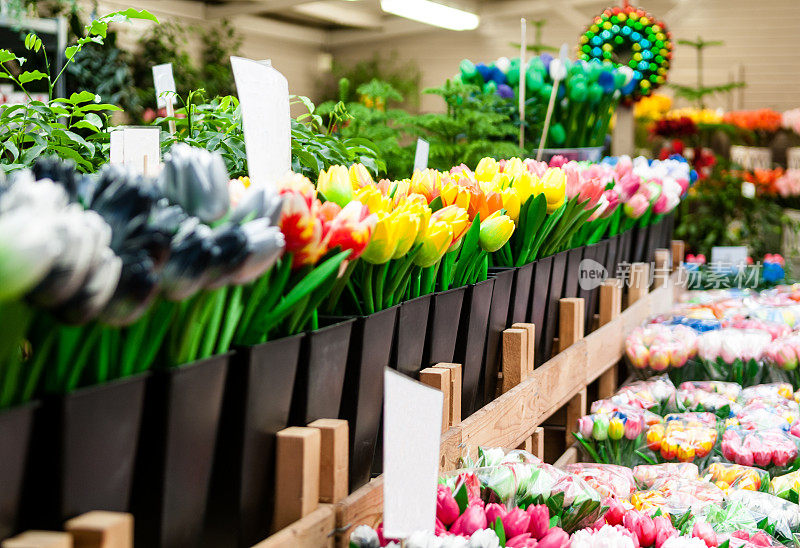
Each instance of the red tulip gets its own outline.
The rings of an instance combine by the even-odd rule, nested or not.
[[[503,519],[508,512],[505,507],[499,504],[495,503],[491,503],[485,506],[485,511],[486,515],[489,526],[493,525],[496,521],[497,518]]]
[[[528,530],[536,540],[540,540],[547,534],[550,528],[550,518],[549,511],[546,505],[531,505],[525,510],[530,516],[529,526]]]
[[[692,532],[692,537],[698,538],[704,541],[707,547],[714,548],[718,546],[718,541],[715,532],[709,523],[705,522],[696,522]]]
[[[609,506],[609,509],[605,515],[606,522],[611,525],[621,525],[623,522],[623,517],[625,513],[625,508],[620,501],[614,498],[606,499],[605,504]]]
[[[773,546],[773,545],[769,538],[767,534],[762,531],[758,531],[749,539],[750,543],[759,546]]]
[[[648,516],[633,510],[626,513],[623,519],[623,523],[625,527],[636,535],[641,547],[648,547],[654,544],[656,535],[655,526],[652,519]]]
[[[524,533],[515,536],[506,541],[505,547],[510,548],[536,548],[540,546],[535,539],[531,538],[530,533]]]
[[[436,516],[444,525],[449,526],[459,517],[460,510],[456,501],[449,487],[440,483],[437,488],[437,501]]]
[[[667,539],[678,535],[678,531],[674,527],[670,519],[665,516],[659,516],[653,519],[656,531],[655,548],[661,548],[661,547]]]
[[[559,527],[555,527],[550,529],[546,535],[538,542],[537,548],[567,548],[570,544],[569,535]]]
[[[505,533],[509,539],[528,532],[531,516],[526,511],[519,508],[514,508],[503,517],[502,521]]]
[[[486,514],[482,506],[476,505],[469,505],[463,514],[457,518],[450,529],[451,534],[467,536],[471,536],[475,531],[487,528],[487,521]]]

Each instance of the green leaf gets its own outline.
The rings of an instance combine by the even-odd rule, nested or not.
[[[37,81],[45,78],[49,80],[49,76],[48,75],[37,70],[32,71],[25,71],[19,75],[18,79],[21,84],[25,84],[33,81]]]
[[[95,19],[87,26],[86,30],[89,35],[100,36],[105,39],[107,35],[108,23],[101,19]]]
[[[81,47],[82,46],[76,45],[72,45],[74,46],[70,46],[65,49],[65,56],[68,61],[73,59],[76,54],[80,51]]]
[[[460,514],[464,512],[468,505],[468,497],[466,483],[461,482],[461,484],[454,494],[454,497],[458,505]]]
[[[0,63],[4,63],[10,61],[16,60],[18,59],[16,55],[10,51],[6,49],[0,49]]]
[[[159,24],[158,19],[153,14],[146,10],[137,10],[133,8],[128,8],[128,9],[115,12],[106,15],[101,18],[101,20],[111,23],[112,22],[127,22],[132,19],[149,20]]]
[[[75,105],[82,103],[92,102],[93,103],[97,100],[98,96],[88,91],[83,91],[76,93],[72,93],[67,101]]]

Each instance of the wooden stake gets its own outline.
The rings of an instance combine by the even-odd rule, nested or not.
[[[445,368],[438,368],[430,367],[420,371],[420,382],[427,385],[442,391],[444,396],[443,403],[442,432],[444,432],[449,428],[450,422],[450,410],[452,407],[451,378],[450,370]]]
[[[175,118],[174,106],[172,102],[172,96],[166,96],[165,99],[167,116],[170,118]],[[170,119],[168,122],[169,131],[171,135],[175,135],[176,131],[176,125],[174,120]]]
[[[507,392],[519,384],[527,378],[527,337],[528,333],[526,329],[518,329],[512,328],[506,329],[503,333],[502,348],[502,393]]]
[[[527,39],[527,23],[525,18],[521,18],[521,34],[520,57],[519,103],[520,126],[519,133],[519,147],[524,150],[525,136],[525,113],[527,60],[526,62]]]
[[[133,514],[103,511],[91,511],[65,522],[65,530],[71,534],[75,548],[133,548],[134,521]]]
[[[664,249],[656,249],[655,252],[654,269],[655,267],[654,276],[654,284],[653,282],[654,289],[665,285],[669,277],[670,271],[670,264],[671,254],[670,250]]]
[[[680,267],[684,261],[685,257],[685,245],[684,241],[680,240],[672,240],[671,244],[672,260],[672,267],[673,271]]]
[[[527,331],[527,343],[525,348],[526,364],[528,376],[534,371],[535,347],[535,325],[531,323],[514,323],[511,328],[524,329]]]
[[[577,423],[580,418],[586,414],[587,404],[587,391],[584,386],[567,404],[566,413],[566,423],[565,427],[566,433],[566,447],[571,446],[574,442],[573,432],[577,432]]]
[[[309,424],[309,428],[317,428],[320,432],[320,462],[319,501],[323,503],[336,503],[348,496],[348,484],[349,432],[347,420],[331,419],[319,419]]]
[[[273,532],[279,530],[304,517],[317,509],[319,500],[320,458],[321,438],[320,429],[305,427],[290,427],[277,433],[276,440],[277,444],[276,477],[276,492],[280,497],[280,502],[276,505],[273,523]]]
[[[629,307],[649,292],[649,269],[650,265],[646,263],[632,263],[630,270],[630,286],[628,292],[628,301],[627,306]]]
[[[622,285],[619,280],[611,278],[605,281],[600,288],[599,309],[599,326],[602,327],[616,318],[621,314],[622,304]]]
[[[561,352],[576,342],[584,337],[584,298],[562,298],[560,300],[559,323],[559,348]]]
[[[536,157],[537,161],[541,161],[546,140],[549,130],[550,123],[552,115],[554,109],[560,81],[556,79],[553,84],[551,95],[549,101],[543,128],[542,137],[541,135],[539,146]]]
[[[40,531],[35,530],[27,531],[2,542],[2,548],[73,548],[72,536],[68,533],[58,532]]]
[[[543,427],[539,426],[540,427],[536,427],[531,438],[532,444],[532,453],[540,459],[544,460],[544,435],[545,431]]]
[[[523,443],[518,446],[517,449],[526,451],[530,453],[533,453],[533,439],[534,438],[530,437],[524,440]]]
[[[442,368],[450,370],[450,382],[451,404],[449,411],[449,421],[448,426],[451,427],[460,424],[461,420],[462,398],[462,368],[461,364],[447,363],[439,363],[433,366],[435,368]]]

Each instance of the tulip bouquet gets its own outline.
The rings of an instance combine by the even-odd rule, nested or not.
[[[675,388],[668,376],[663,375],[645,380],[634,381],[621,387],[613,397],[607,399],[595,401],[590,408],[592,413],[609,412],[631,407],[645,409],[658,415],[664,414],[669,404],[675,397]]]
[[[693,463],[663,463],[652,465],[638,465],[633,470],[634,478],[639,488],[645,490],[650,488],[663,480],[677,480],[681,479],[694,480],[700,480],[700,474],[698,466]]]
[[[578,422],[578,432],[573,434],[577,440],[594,462],[627,466],[632,466],[641,462],[641,455],[638,450],[643,446],[644,438],[648,424],[661,420],[656,415],[640,409],[631,408],[627,410],[617,410],[609,413],[603,412],[581,417]]]
[[[752,467],[735,464],[717,462],[710,464],[703,474],[706,481],[710,481],[725,492],[732,488],[739,489],[768,492],[770,483],[770,476],[766,471]]]
[[[533,121],[527,132],[529,142],[538,142],[543,128],[541,114],[548,104],[556,79],[560,82],[556,103],[546,144],[550,147],[579,147],[602,146],[606,134],[620,97],[620,90],[632,78],[632,72],[626,68],[615,69],[595,61],[567,61],[544,54],[528,61],[523,75],[519,58],[501,58],[490,64],[474,64],[466,59],[461,62],[459,76],[462,81],[479,86],[487,94],[496,94],[511,103],[518,94],[520,80],[524,77],[528,99],[526,103],[526,121]]]
[[[689,359],[693,357],[696,351],[698,338],[695,332],[690,328],[680,325],[672,327],[662,324],[653,324],[636,328],[626,337],[625,344],[626,356],[635,373],[640,376],[647,376],[653,372],[662,373],[671,368],[670,372],[673,379],[693,375],[692,368],[684,369]]]
[[[800,504],[800,471],[795,471],[784,475],[772,478],[769,485],[769,493],[796,504]]]
[[[650,426],[646,433],[646,440],[647,448],[652,452],[652,456],[643,455],[650,463],[675,461],[684,462],[694,462],[701,465],[710,457],[718,437],[716,416],[710,413],[679,413],[665,416],[665,423],[658,423]]]
[[[778,429],[785,431],[789,431],[791,426],[796,423],[800,415],[800,411],[796,402],[792,400],[783,400],[770,403],[764,401],[754,401],[747,404],[737,413],[735,421],[743,428],[747,430]]]
[[[786,543],[794,544],[795,533],[800,533],[800,506],[765,492],[733,489],[727,495],[729,505],[739,504],[747,510],[758,523],[758,528],[762,529]]]
[[[707,378],[717,380],[732,381],[744,386],[748,386],[762,382],[768,370],[762,366],[762,357],[771,339],[769,332],[728,328],[715,331],[711,331],[701,334],[697,341],[697,352],[700,365],[704,368]]]
[[[765,350],[765,362],[775,370],[779,375],[791,383],[793,387],[800,388],[800,372],[798,372],[798,365],[800,362],[800,336],[796,335],[789,335],[775,340],[768,345]]]
[[[727,318],[722,321],[722,327],[729,327],[738,329],[755,330],[759,330],[768,332],[773,340],[789,335],[791,332],[791,328],[783,322],[776,322],[754,318],[737,317]]]
[[[677,412],[711,412],[721,419],[727,419],[740,411],[742,406],[736,401],[742,389],[739,384],[717,381],[687,381],[681,384],[675,395],[674,407]]]
[[[661,513],[673,516],[681,516],[689,512],[696,513],[709,506],[722,504],[725,498],[724,492],[712,483],[700,480],[678,479],[670,479],[657,482],[648,490],[635,492],[630,501],[636,510],[650,514],[660,511]]]
[[[636,486],[631,468],[612,464],[592,463],[574,463],[566,466],[565,471],[579,477],[596,490],[604,497],[612,497],[627,501],[636,490]]]
[[[797,403],[798,399],[794,393],[791,384],[784,382],[771,383],[756,385],[742,389],[738,399],[741,404],[746,405],[757,402],[769,405],[780,405],[787,401],[793,401]]]
[[[748,430],[738,426],[734,426],[726,429],[722,437],[721,451],[724,458],[729,462],[766,469],[772,476],[776,476],[794,468],[797,463],[800,440],[786,431],[778,429],[756,431]]]

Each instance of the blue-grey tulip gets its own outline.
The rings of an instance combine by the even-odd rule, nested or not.
[[[228,189],[229,178],[223,159],[218,152],[210,152],[204,149],[194,148],[182,143],[175,144],[166,156],[164,166],[158,180],[162,192],[171,202],[180,205],[191,215],[196,216],[206,224],[219,220],[229,211],[230,205]]]

